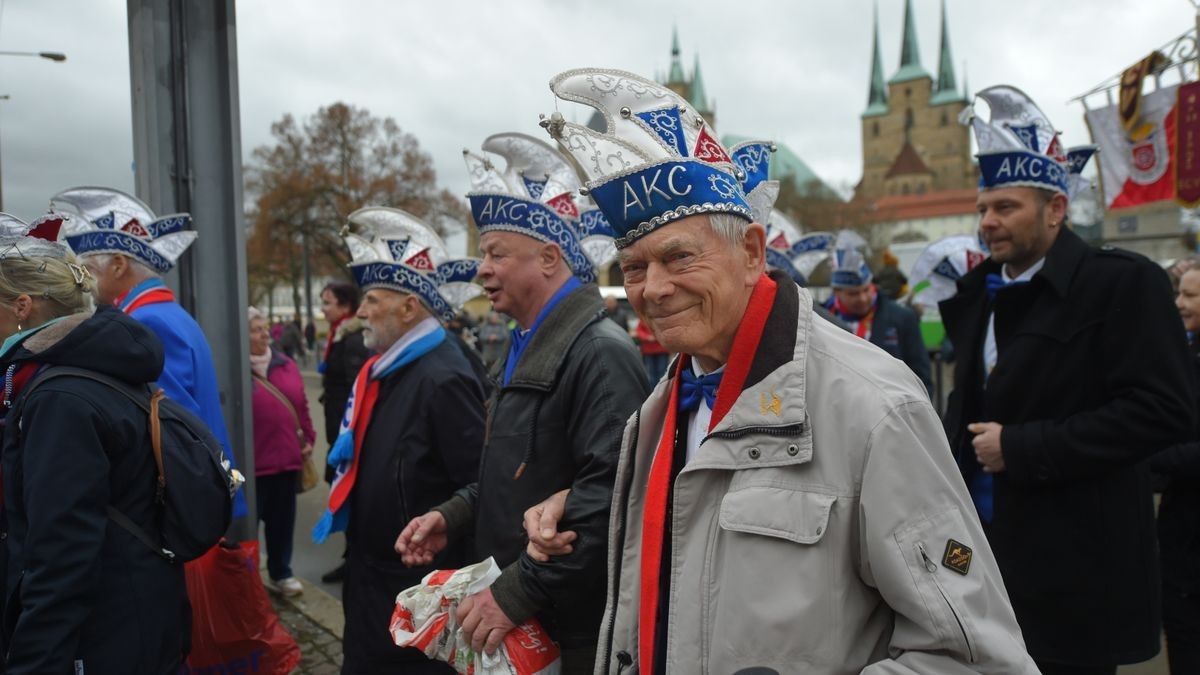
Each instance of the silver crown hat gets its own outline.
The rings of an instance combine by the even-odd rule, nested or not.
[[[661,226],[695,214],[727,213],[752,221],[752,210],[739,183],[744,175],[704,119],[687,101],[666,87],[629,72],[607,69],[585,68],[562,72],[550,80],[550,88],[558,98],[594,107],[604,118],[606,127],[603,133],[566,120],[560,112],[543,117],[540,123],[574,163],[586,182],[585,189],[597,204],[614,230],[616,247],[623,248]]]
[[[363,291],[382,288],[416,295],[436,317],[444,321],[452,319],[468,301],[483,294],[483,289],[472,281],[477,275],[480,261],[475,258],[451,258],[443,240],[420,218],[397,208],[375,206],[362,208],[350,214],[341,234],[351,254],[352,261],[349,266],[357,283]]]
[[[997,85],[978,92],[975,97],[988,105],[989,115],[986,121],[978,112],[974,102],[962,111],[959,118],[961,123],[970,126],[976,138],[980,171],[980,190],[1004,187],[1032,187],[1058,192],[1068,198],[1083,186],[1083,181],[1071,179],[1080,174],[1095,150],[1094,146],[1083,146],[1066,150],[1060,141],[1060,135],[1043,112],[1029,96],[1019,89],[1010,85]]]
[[[985,260],[988,254],[979,237],[974,235],[952,235],[930,243],[918,256],[914,263],[909,277],[910,291],[910,302],[927,309],[936,308],[940,302],[957,294],[957,281]]]
[[[815,268],[830,257],[834,241],[833,234],[819,232],[803,235],[800,230],[785,214],[774,207],[780,192],[779,182],[768,178],[771,157],[776,150],[775,143],[759,140],[748,140],[730,148],[731,161],[742,171],[740,182],[755,221],[766,226],[766,256],[769,267],[784,271],[798,284],[805,285]]]
[[[65,258],[70,251],[66,244],[59,240],[61,229],[72,217],[66,214],[46,214],[31,223],[27,223],[19,218],[7,213],[0,212],[0,259],[38,257]]]
[[[872,272],[866,261],[863,250],[867,248],[867,242],[857,233],[851,230],[845,229],[839,231],[836,237],[833,255],[834,265],[831,277],[831,286],[836,288],[841,287],[857,287],[870,283],[873,277]]]
[[[130,256],[161,274],[170,271],[182,255],[198,236],[197,232],[187,229],[192,221],[190,214],[180,213],[157,217],[149,207],[137,198],[112,188],[84,186],[65,190],[51,197],[51,211],[79,215],[64,224],[63,236],[76,255],[99,254],[120,254]]]
[[[524,134],[511,132],[491,135],[483,142],[481,150],[505,158],[505,170],[499,170],[488,154],[480,155],[464,149],[463,153],[472,187],[468,195],[473,217],[481,235],[494,231],[509,231],[523,234],[559,247],[574,275],[586,282],[596,281],[596,270],[610,263],[616,255],[611,227],[588,213],[596,207],[579,195],[580,181],[569,161],[551,145]]]

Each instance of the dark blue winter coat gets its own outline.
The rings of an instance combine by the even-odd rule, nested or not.
[[[154,527],[155,470],[145,411],[101,383],[67,375],[49,380],[18,400],[5,419],[0,456],[3,472],[4,510],[0,570],[3,583],[0,645],[8,675],[36,673],[161,674],[177,670],[190,633],[190,613],[182,566],[166,562],[105,515],[109,504],[149,531]],[[78,314],[43,329],[0,358],[0,369],[26,361],[86,368],[137,384],[157,381],[163,365],[162,343],[144,325],[112,308],[102,306],[94,315]]]

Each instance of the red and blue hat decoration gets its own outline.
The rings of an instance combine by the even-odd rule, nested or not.
[[[585,283],[596,281],[596,269],[609,263],[615,256],[612,228],[592,202],[579,194],[579,179],[568,160],[553,147],[542,141],[521,133],[508,132],[491,135],[482,144],[483,155],[464,149],[463,154],[467,165],[472,188],[468,196],[474,221],[481,235],[494,231],[507,231],[521,234],[558,246],[575,276]],[[506,167],[501,171],[492,160],[491,155],[503,156]]]
[[[478,273],[480,261],[475,258],[451,258],[440,236],[420,218],[397,208],[375,206],[359,209],[349,215],[343,238],[351,253],[352,261],[349,266],[357,284],[363,291],[379,288],[415,295],[441,321],[450,321],[468,300],[483,294],[483,289],[473,282]]]
[[[584,68],[563,72],[551,79],[550,88],[558,98],[593,107],[603,116],[606,127],[604,133],[566,120],[560,112],[542,118],[541,124],[571,159],[585,180],[585,192],[595,201],[614,231],[616,248],[623,248],[658,228],[679,219],[698,214],[727,213],[752,221],[752,209],[740,184],[745,174],[718,140],[705,119],[683,98],[664,86],[623,70]]]
[[[145,203],[119,190],[102,187],[76,187],[62,191],[51,198],[51,211],[77,215],[64,226],[63,237],[78,257],[93,254],[121,254],[137,260],[161,275],[169,272],[198,235],[191,229],[192,217],[187,212],[158,217]]]

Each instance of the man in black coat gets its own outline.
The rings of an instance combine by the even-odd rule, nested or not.
[[[589,259],[564,253],[580,249],[573,223],[558,220],[560,227],[537,231],[521,218],[490,219],[484,202],[495,197],[471,195],[484,259],[478,274],[494,308],[517,321],[508,353],[493,368],[500,385],[490,399],[487,440],[478,481],[411,523],[395,544],[409,562],[420,563],[441,546],[474,534],[475,558],[493,556],[504,571],[491,588],[468,598],[459,608],[463,629],[475,648],[493,651],[512,627],[536,616],[562,650],[563,674],[592,673],[605,595],[606,547],[610,508],[623,426],[649,392],[639,352],[624,327],[608,319],[597,285],[580,280],[595,275]],[[522,525],[525,511],[559,491],[570,489],[563,526],[579,533],[573,552],[544,563],[535,562],[524,552],[527,543]],[[545,232],[556,233],[565,238],[547,242]],[[517,143],[544,144],[522,136]]]
[[[940,304],[942,318],[959,357],[945,421],[949,439],[995,552],[1029,651],[1044,673],[1115,673],[1117,664],[1144,661],[1158,652],[1160,637],[1160,613],[1151,488],[1142,460],[1169,444],[1189,438],[1195,419],[1189,357],[1165,273],[1147,258],[1110,247],[1093,250],[1065,226],[1068,176],[1060,160],[1035,148],[1058,147],[1050,123],[1033,125],[1029,149],[981,147],[980,229],[991,257],[958,281],[958,294]],[[1016,121],[1001,119],[1006,112],[1037,110],[1019,91],[1005,86],[979,93],[991,103],[992,127],[1011,140]]]
[[[343,603],[345,618],[342,675],[400,672],[417,675],[454,672],[446,663],[431,661],[418,649],[396,647],[388,630],[397,595],[435,569],[457,568],[471,562],[465,545],[447,547],[421,567],[405,566],[392,546],[409,519],[444,501],[476,478],[483,439],[484,418],[482,386],[454,339],[441,325],[454,311],[438,289],[442,280],[437,271],[440,243],[435,234],[416,231],[424,225],[400,211],[411,229],[404,232],[413,239],[395,260],[365,246],[351,250],[366,256],[350,265],[364,296],[357,315],[363,322],[364,345],[379,354],[367,360],[355,382],[348,409],[349,428],[340,434],[330,451],[330,461],[338,463],[327,512],[313,532],[318,542],[345,526],[347,548]],[[397,236],[384,230],[373,235],[381,243]]]

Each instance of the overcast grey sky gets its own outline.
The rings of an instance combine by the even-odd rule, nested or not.
[[[269,124],[289,112],[301,117],[338,100],[393,118],[433,156],[441,185],[459,194],[468,191],[460,149],[475,148],[492,132],[515,130],[538,135],[537,114],[555,109],[546,82],[559,71],[580,66],[617,67],[650,76],[668,67],[672,24],[677,26],[687,71],[698,54],[708,94],[716,103],[719,132],[770,138],[786,143],[831,185],[854,184],[861,174],[859,118],[867,99],[873,0],[606,1],[552,0],[244,0],[236,4],[243,155],[269,140]],[[67,62],[0,56],[0,112],[4,209],[27,219],[41,214],[51,193],[74,184],[102,184],[133,190],[126,10],[121,0],[4,0],[0,24],[0,50],[65,51]],[[1088,142],[1081,105],[1067,102],[1194,25],[1195,10],[1187,0],[1013,0],[985,2],[946,0],[955,67],[960,87],[965,73],[973,90],[1004,82],[1026,89],[1064,133],[1066,145]],[[913,0],[922,64],[936,78],[941,0]],[[904,0],[878,0],[885,78],[898,68]]]

